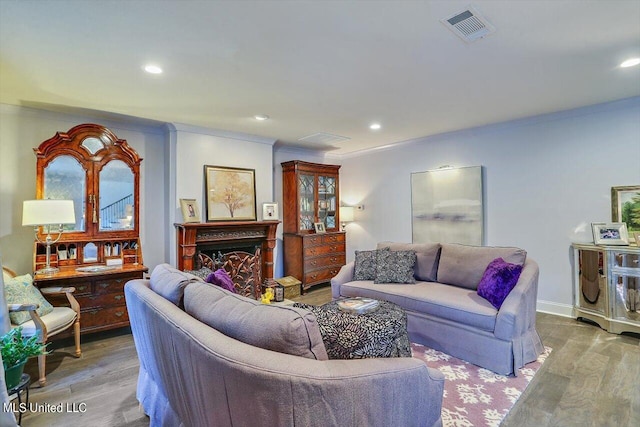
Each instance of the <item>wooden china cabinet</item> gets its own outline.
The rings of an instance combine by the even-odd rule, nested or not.
[[[96,332],[130,325],[125,303],[124,284],[131,279],[141,278],[148,269],[144,266],[139,234],[139,194],[140,164],[142,160],[126,141],[118,138],[107,128],[93,124],[81,124],[64,133],[60,132],[42,143],[34,151],[37,158],[37,199],[56,199],[73,200],[76,223],[65,227],[60,239],[51,248],[51,267],[59,267],[59,272],[51,274],[34,274],[34,284],[38,287],[71,286],[76,289],[74,294],[81,307],[81,333]],[[45,265],[46,245],[36,241],[34,245],[33,265],[34,273]],[[44,241],[46,236],[41,228],[38,232],[39,240]]]
[[[302,281],[302,292],[313,286],[330,281],[345,263],[345,233],[339,229],[339,165],[316,164],[295,160],[282,163],[283,173],[283,190],[284,268],[286,276],[292,276]],[[318,222],[327,232],[316,233],[315,226]]]

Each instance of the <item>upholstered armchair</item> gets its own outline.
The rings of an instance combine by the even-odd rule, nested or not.
[[[35,302],[12,303],[8,295],[8,313],[28,312],[31,319],[18,325],[11,321],[11,328],[22,326],[22,334],[26,337],[37,335],[42,343],[46,344],[49,338],[64,331],[72,326],[75,340],[75,357],[81,357],[80,336],[80,307],[73,294],[75,288],[71,287],[59,288],[43,288],[38,291],[47,296],[65,295],[70,307],[58,306],[53,307],[51,311],[43,315],[38,314],[39,303]],[[39,382],[42,387],[46,384],[46,373],[45,369],[46,355],[38,355]],[[7,268],[3,268],[3,280],[6,284],[16,278],[16,274]]]

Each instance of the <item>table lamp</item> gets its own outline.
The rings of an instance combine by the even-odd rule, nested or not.
[[[34,226],[36,240],[41,243],[46,245],[46,266],[34,273],[38,274],[52,274],[58,272],[60,269],[50,266],[50,261],[51,245],[59,241],[63,231],[63,224],[75,224],[75,216],[73,200],[63,200],[42,199],[38,200],[28,200],[23,202],[23,209],[22,226]],[[43,226],[43,230],[47,235],[45,241],[40,240],[38,233],[38,226]],[[58,227],[58,236],[53,240],[51,233],[52,226]]]
[[[341,206],[339,212],[341,224],[341,230],[345,232],[346,224],[347,222],[351,222],[354,221],[354,207],[348,206]]]

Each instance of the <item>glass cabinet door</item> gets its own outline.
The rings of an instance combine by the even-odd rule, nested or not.
[[[318,221],[325,224],[326,229],[331,229],[336,227],[335,215],[336,207],[336,179],[333,177],[318,175]]]
[[[68,155],[61,155],[54,158],[44,169],[44,178],[43,199],[52,199],[73,200],[76,220],[75,225],[69,224],[64,226],[64,232],[83,232],[86,230],[85,213],[85,199],[87,182],[86,171],[75,157]]]
[[[132,228],[134,223],[134,175],[128,165],[122,161],[118,160],[113,160],[108,162],[100,172],[99,179],[99,231],[108,231],[127,230]]]
[[[314,229],[315,215],[314,209],[315,201],[314,195],[315,191],[315,176],[313,175],[300,174],[298,182],[300,202],[299,210],[300,220],[300,230],[310,230]]]

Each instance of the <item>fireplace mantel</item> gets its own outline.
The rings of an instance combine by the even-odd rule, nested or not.
[[[276,232],[279,221],[227,221],[225,222],[195,223],[178,223],[174,224],[177,234],[177,261],[179,270],[192,270],[196,267],[195,260],[199,247],[215,244],[237,243],[239,246],[246,242],[259,242],[262,254],[262,275],[264,282],[268,284],[273,282],[273,252],[276,242]]]

